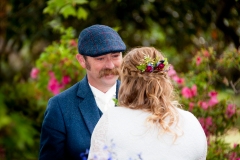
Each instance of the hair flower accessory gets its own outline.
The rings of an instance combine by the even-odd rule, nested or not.
[[[137,68],[138,69],[143,72],[147,72],[162,71],[167,71],[168,69],[168,63],[167,58],[162,59],[164,60],[159,60],[159,57],[158,57],[154,59],[152,59],[149,55],[145,55],[144,58],[140,64],[141,65],[136,66]]]

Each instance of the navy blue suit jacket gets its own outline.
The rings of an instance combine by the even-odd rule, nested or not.
[[[39,160],[52,160],[69,159],[73,160],[77,159],[81,159],[80,154],[90,148],[90,139],[94,128],[100,118],[102,113],[97,106],[96,102],[87,80],[86,75],[82,80],[63,92],[49,99],[48,105],[44,115],[44,118],[42,126],[40,142],[40,151]],[[120,83],[121,82],[117,81],[117,94]]]

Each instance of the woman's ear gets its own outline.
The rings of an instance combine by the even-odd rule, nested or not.
[[[81,54],[76,54],[76,58],[81,66],[84,68],[86,68],[86,62],[84,58]]]

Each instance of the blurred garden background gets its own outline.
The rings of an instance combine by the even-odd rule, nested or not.
[[[82,78],[85,74],[75,58],[77,51],[77,39],[81,30],[93,24],[103,24],[114,28],[120,35],[127,46],[127,50],[137,46],[154,46],[163,52],[172,66],[169,74],[179,94],[179,99],[185,109],[191,111],[199,120],[208,138],[208,160],[240,160],[240,54],[240,0],[197,0],[193,1],[183,0],[90,0],[1,0],[0,5],[0,160],[34,160],[38,159],[40,133],[43,116],[49,98],[74,84]]]

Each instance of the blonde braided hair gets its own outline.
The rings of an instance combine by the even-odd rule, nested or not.
[[[141,47],[139,48],[135,48],[130,51],[124,56],[122,64],[120,70],[120,75],[121,85],[119,91],[118,105],[133,109],[139,109],[153,113],[148,118],[148,122],[155,124],[160,125],[164,132],[168,132],[172,133],[170,128],[174,123],[177,124],[178,122],[178,115],[175,107],[181,107],[176,99],[173,86],[170,79],[165,71],[142,72],[135,66],[138,66],[144,58],[144,56],[148,55],[153,59],[157,57],[164,59],[163,55],[157,50],[153,47]],[[169,119],[166,123],[166,117],[169,117]],[[177,138],[177,136],[174,132],[175,138]]]

